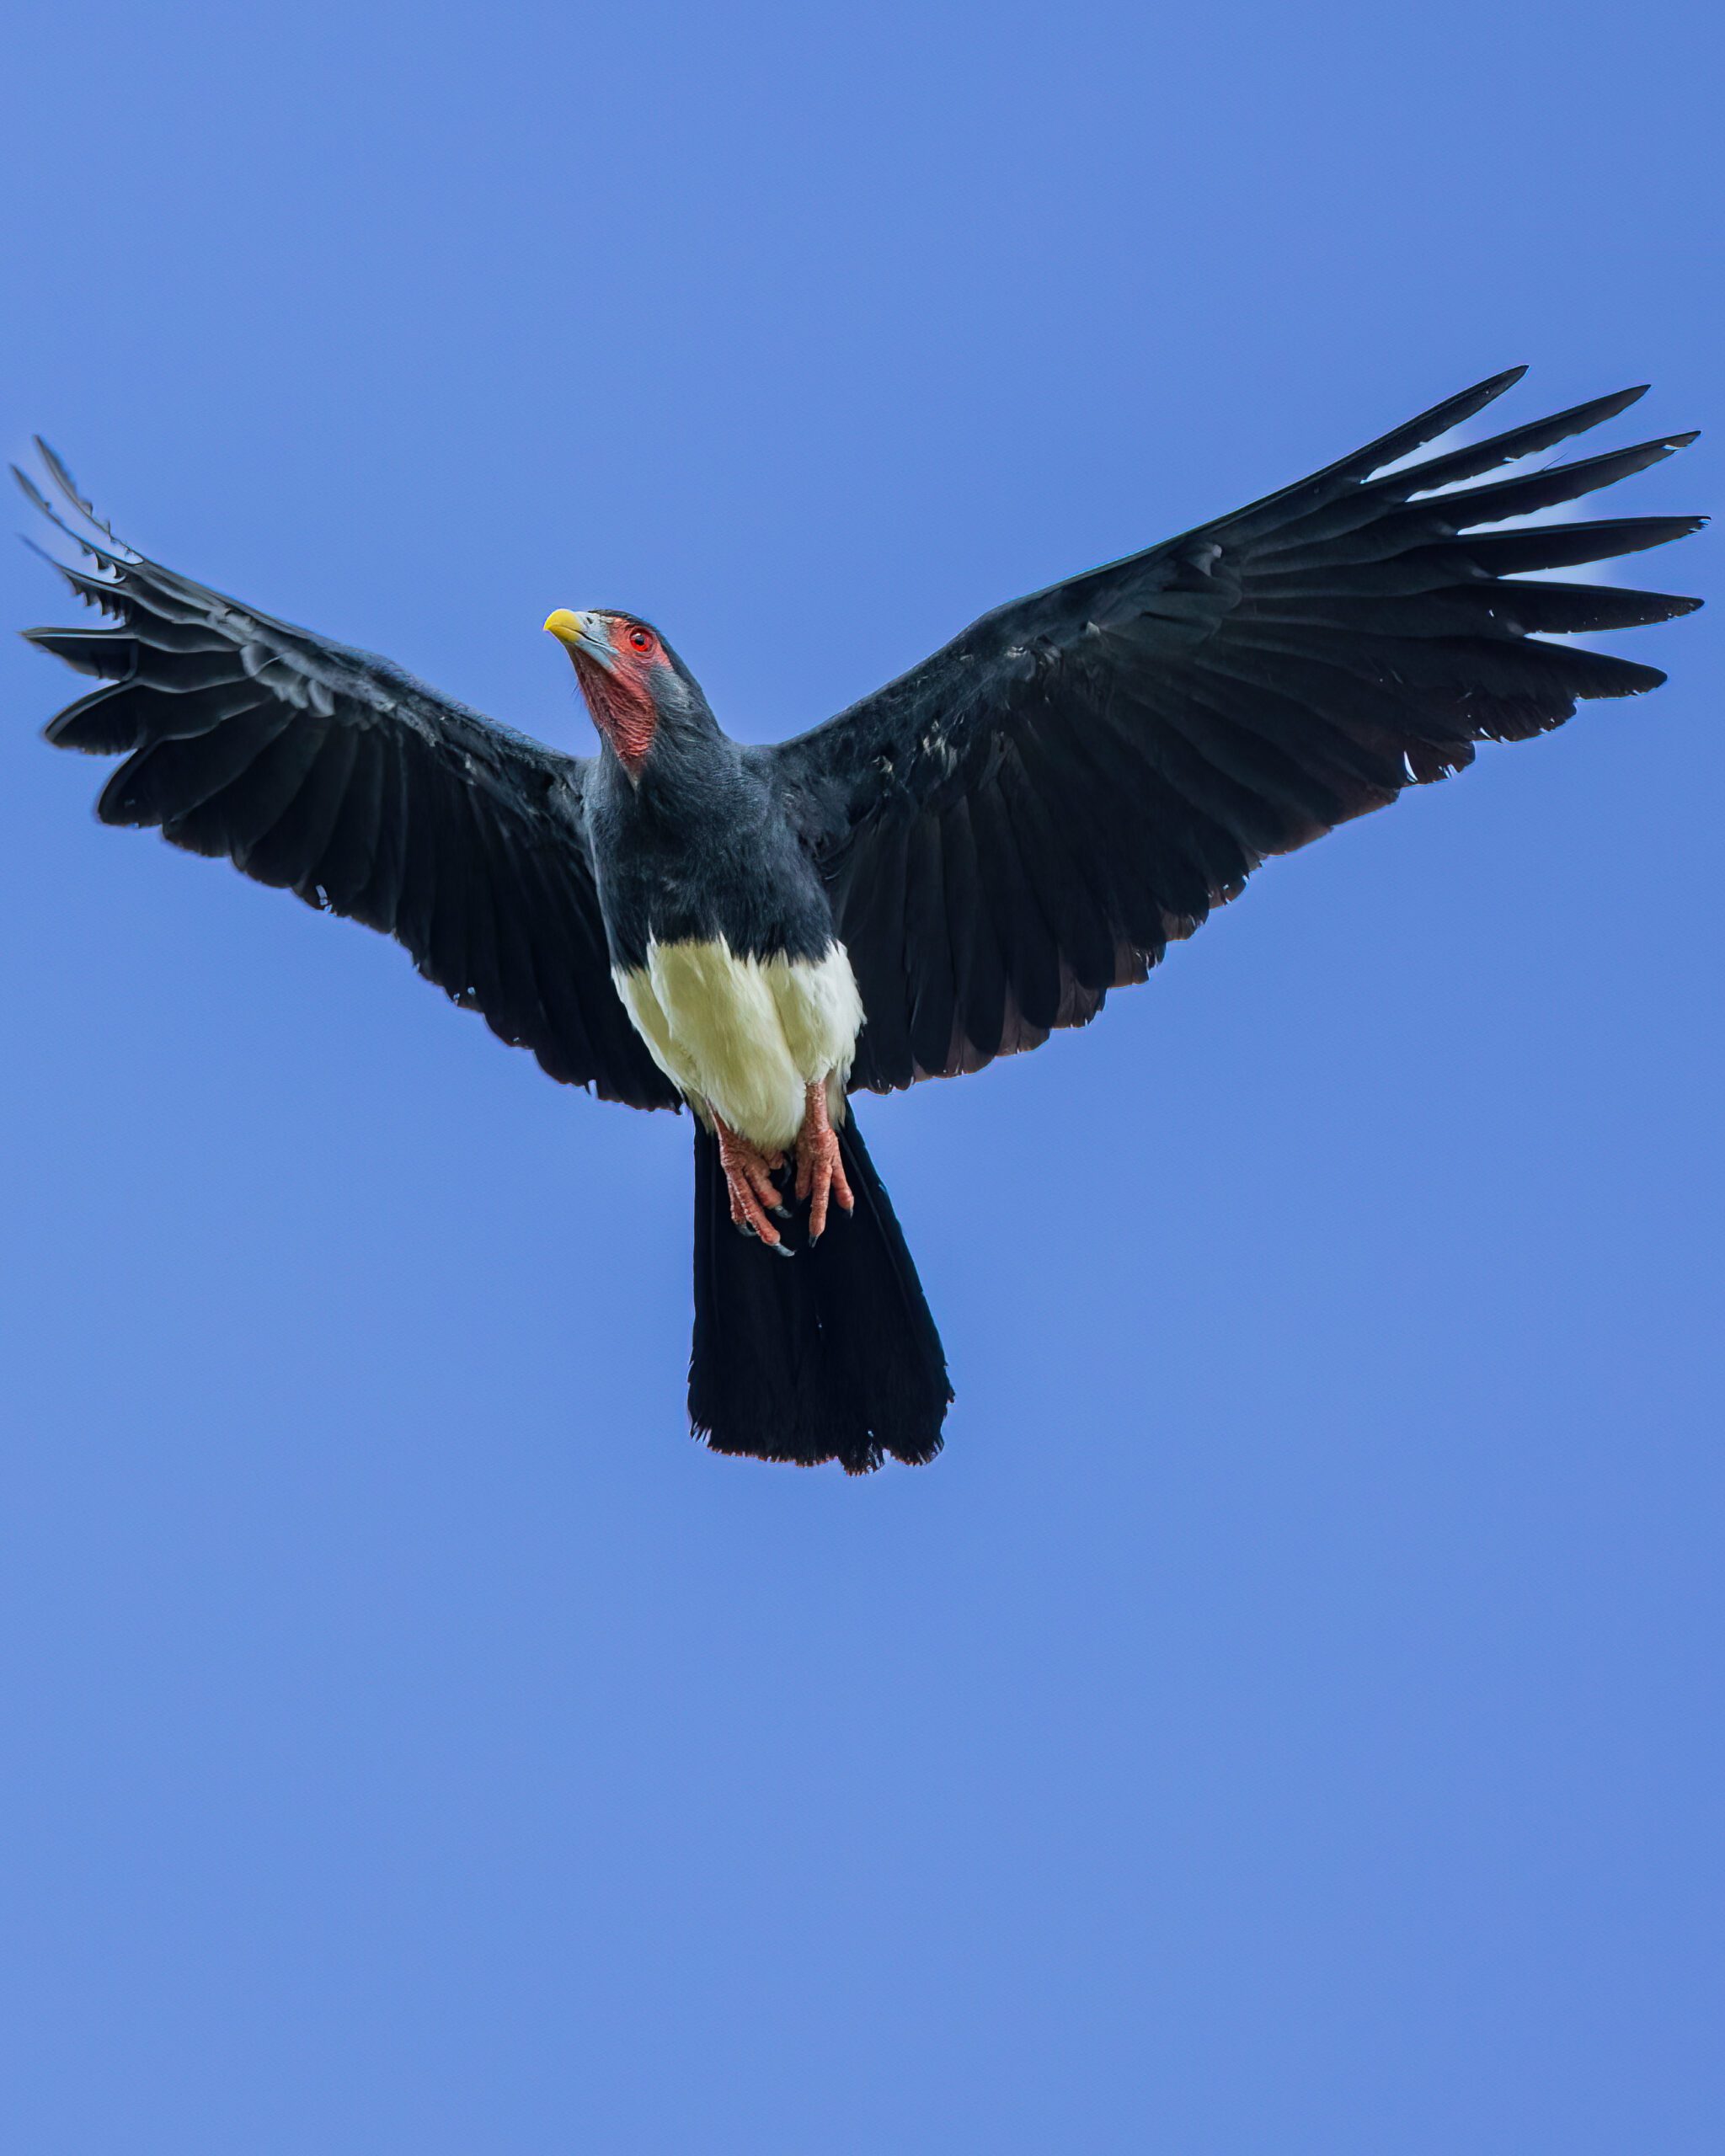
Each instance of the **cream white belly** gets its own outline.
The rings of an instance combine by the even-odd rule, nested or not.
[[[803,1123],[807,1084],[826,1081],[829,1114],[836,1124],[843,1116],[843,1089],[862,1021],[862,1007],[847,954],[837,942],[820,961],[739,957],[721,941],[649,943],[644,968],[612,972],[617,991],[656,1064],[699,1107],[706,1107],[754,1145],[769,1151],[790,1146]]]

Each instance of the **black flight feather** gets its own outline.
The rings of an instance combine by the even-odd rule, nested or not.
[[[933,1071],[967,1069],[1040,1038],[1049,973],[1047,928],[1065,997],[1052,1024],[1086,1022],[1106,988],[1140,978],[1167,944],[1239,890],[1257,862],[1466,764],[1479,741],[1520,739],[1562,724],[1582,699],[1637,695],[1664,680],[1658,669],[1541,638],[1635,627],[1689,612],[1698,601],[1663,594],[1514,579],[1659,546],[1698,528],[1700,518],[1648,517],[1482,530],[1594,493],[1660,462],[1695,439],[1685,432],[1478,485],[1466,484],[1617,417],[1644,392],[1629,388],[1388,471],[1491,403],[1520,378],[1516,369],[1466,390],[1307,479],[1156,547],[991,611],[931,659],[825,724],[772,751],[777,776],[825,873],[860,980],[904,979],[914,1018],[908,1059],[888,1027],[862,1038],[852,1083],[885,1090]],[[900,948],[873,947],[874,873],[907,823],[913,830]],[[977,835],[1010,830],[1032,908]],[[948,1017],[961,1028],[937,1054]]]
[[[99,568],[99,575],[58,565],[78,595],[120,625],[106,630],[29,631],[37,646],[113,684],[62,711],[47,729],[55,744],[126,758],[98,803],[104,821],[158,825],[179,846],[227,857],[254,877],[398,936],[421,968],[567,1080],[640,1107],[675,1107],[678,1097],[630,1027],[611,988],[591,872],[530,881],[513,871],[515,849],[585,855],[579,807],[585,766],[484,720],[382,661],[249,609],[126,548],[96,516],[60,458],[39,444],[51,481],[84,531],[20,472],[26,497]],[[534,971],[540,947],[585,969],[550,1012]],[[580,1021],[583,1003],[612,1005],[615,1022],[595,1032]]]

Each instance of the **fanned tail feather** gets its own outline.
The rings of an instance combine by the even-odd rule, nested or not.
[[[941,1426],[953,1396],[941,1343],[901,1231],[851,1115],[837,1129],[842,1157],[856,1207],[850,1215],[835,1207],[820,1241],[807,1243],[805,1204],[784,1225],[788,1262],[734,1226],[716,1138],[697,1120],[693,1337],[688,1405],[694,1431],[716,1451],[808,1465],[836,1460],[852,1475],[872,1471],[889,1455],[913,1465],[932,1460],[942,1448]]]

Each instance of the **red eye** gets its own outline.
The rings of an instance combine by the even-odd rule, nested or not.
[[[638,625],[630,627],[627,632],[627,638],[631,648],[638,653],[645,654],[653,650],[654,640],[651,632]]]

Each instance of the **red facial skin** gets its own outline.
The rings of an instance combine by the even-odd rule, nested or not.
[[[611,745],[632,777],[638,776],[652,744],[657,715],[651,683],[654,669],[668,664],[662,644],[652,629],[626,616],[607,616],[615,664],[611,670],[575,651],[578,679],[595,725]]]

